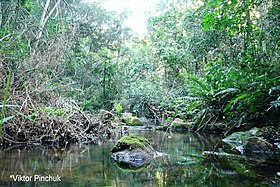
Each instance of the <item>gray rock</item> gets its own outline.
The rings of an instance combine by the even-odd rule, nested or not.
[[[174,131],[180,130],[178,131],[182,130],[186,130],[191,127],[191,125],[187,123],[183,120],[179,118],[176,118],[171,122],[170,126],[171,130],[176,130]]]
[[[247,143],[243,146],[244,148],[244,153],[247,154],[274,154],[276,152],[276,148],[271,144],[265,140],[259,137],[250,137],[249,139],[248,137]]]
[[[259,133],[259,129],[257,128],[252,128],[251,130],[242,132],[238,132],[234,133],[223,139],[223,142],[227,143],[231,148],[229,151],[234,152],[238,151],[239,153],[244,154],[250,156],[263,156],[268,157],[272,155],[279,154],[279,149],[275,146],[264,139],[260,137],[254,136],[252,135],[255,135]]]
[[[113,152],[112,153],[111,157],[117,162],[122,164],[123,165],[127,165],[124,167],[131,168],[139,168],[150,163],[151,160],[156,157],[160,155],[156,152],[149,143],[149,142],[145,137],[132,135],[130,136],[126,136],[117,141],[111,152]]]
[[[127,164],[133,167],[138,168],[142,167],[147,164],[150,163],[151,160],[156,157],[157,153],[153,150],[147,150],[148,148],[143,149],[139,148],[135,148],[137,149],[129,150],[125,150],[113,153],[112,154],[111,156],[114,160],[118,162]]]

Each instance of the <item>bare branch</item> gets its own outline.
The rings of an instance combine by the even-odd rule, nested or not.
[[[12,35],[10,34],[9,34],[5,36],[0,39],[0,42],[10,36]]]
[[[50,4],[50,0],[47,0],[44,7],[40,22],[39,31],[37,37],[37,39],[40,39],[43,33],[44,28],[46,23],[50,17],[56,9],[58,5],[59,5],[61,0],[57,0],[57,1],[50,11],[48,13],[48,9]]]

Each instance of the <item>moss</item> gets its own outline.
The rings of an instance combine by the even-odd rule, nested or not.
[[[127,136],[123,137],[119,140],[117,142],[112,150],[112,152],[116,152],[121,151],[127,149],[131,150],[137,148],[139,148],[144,149],[148,144],[149,146],[149,142],[145,137],[132,135],[131,136]]]
[[[140,126],[142,124],[141,120],[137,117],[132,115],[131,113],[123,113],[122,115],[122,119],[125,124],[131,126]]]
[[[126,125],[133,126],[140,126],[141,124],[141,122],[139,118],[137,117],[132,116],[129,118],[127,118],[123,121],[125,121]]]

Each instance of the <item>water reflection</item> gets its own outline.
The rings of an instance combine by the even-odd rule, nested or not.
[[[42,149],[38,147],[29,147],[8,149],[0,151],[0,186],[102,186],[109,186],[124,187],[131,186],[135,187],[152,186],[237,186],[265,186],[269,185],[274,186],[280,185],[279,180],[276,173],[280,171],[279,162],[272,160],[266,161],[256,165],[251,164],[248,159],[241,156],[235,156],[230,155],[226,156],[205,155],[203,151],[208,151],[219,150],[224,146],[221,142],[221,138],[216,136],[203,135],[192,133],[183,134],[175,133],[170,134],[156,131],[135,131],[131,133],[142,135],[149,139],[154,149],[167,154],[152,161],[150,164],[136,170],[123,169],[116,164],[110,157],[110,151],[116,141],[111,141],[104,144],[96,145],[74,145],[64,150]],[[15,182],[10,176],[13,175],[32,176],[36,175],[47,176],[61,176],[61,182],[42,182],[38,181],[24,182]]]

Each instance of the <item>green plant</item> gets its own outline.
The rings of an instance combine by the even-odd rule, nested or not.
[[[10,85],[11,79],[11,72],[9,69],[9,71],[6,84],[4,92],[4,96],[3,103],[1,106],[1,112],[0,127],[0,138],[2,134],[2,127],[3,123],[13,118],[15,116],[11,116],[5,117],[5,109],[8,97]]]
[[[117,115],[120,115],[122,113],[123,109],[122,105],[120,103],[116,102],[115,104],[114,102],[114,110],[115,110]]]
[[[65,113],[66,112],[62,109],[51,107],[46,107],[42,110],[49,116],[55,115],[59,116],[63,116]]]

